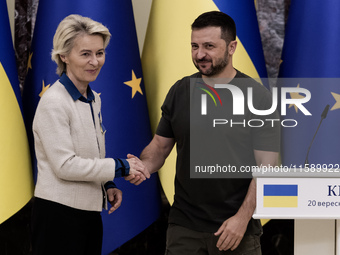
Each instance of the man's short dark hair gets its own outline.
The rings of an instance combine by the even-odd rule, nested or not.
[[[211,12],[206,12],[197,17],[191,26],[192,30],[205,28],[208,27],[220,27],[221,29],[221,38],[225,40],[228,45],[230,41],[236,40],[236,26],[234,20],[228,15],[222,12],[216,11],[209,11]]]

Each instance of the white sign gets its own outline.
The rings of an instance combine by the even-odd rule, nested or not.
[[[255,213],[252,217],[256,218],[285,219],[340,219],[340,178],[257,178],[257,205]]]

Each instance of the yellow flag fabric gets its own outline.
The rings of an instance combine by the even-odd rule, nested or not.
[[[0,224],[9,218],[24,206],[31,198],[33,194],[33,183],[28,143],[24,123],[17,99],[2,64],[0,62],[0,87],[3,94],[2,98],[0,101],[0,114],[1,118],[0,131],[0,160],[1,164],[0,179]]]
[[[6,1],[0,1],[0,33],[1,37],[0,48],[0,86],[1,90],[0,111],[0,204],[0,224],[5,221],[23,207],[31,198],[33,194],[33,182],[29,149],[27,136],[20,106],[21,104],[21,97],[13,47],[7,10]]]
[[[197,71],[192,62],[191,55],[191,25],[196,18],[202,13],[207,11],[220,10],[230,15],[235,20],[237,29],[239,24],[235,18],[241,15],[248,15],[241,12],[235,13],[235,8],[229,8],[233,15],[225,8],[227,8],[223,2],[233,2],[233,4],[244,5],[243,0],[214,1],[212,0],[164,0],[160,1],[154,0],[152,4],[142,57],[142,64],[145,84],[148,100],[149,114],[153,133],[155,132],[161,115],[161,106],[170,87],[178,80],[185,76],[191,75]],[[159,172],[159,174],[163,189],[170,204],[173,204],[176,151],[174,149],[167,159],[165,164]],[[236,52],[233,58],[234,67],[254,78],[263,77],[267,75],[262,72],[260,76],[242,42],[239,37],[237,39],[238,43]],[[245,24],[251,29],[255,26],[259,35],[256,17],[255,15],[255,22]],[[246,0],[247,4],[255,11],[254,1],[250,1]],[[265,67],[261,43],[259,52],[262,54],[261,64]]]

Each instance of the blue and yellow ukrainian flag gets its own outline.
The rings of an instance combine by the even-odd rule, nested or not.
[[[263,207],[298,207],[298,185],[290,184],[264,184],[263,187]]]
[[[128,152],[138,156],[151,139],[151,135],[145,91],[131,0],[116,0],[112,1],[100,0],[96,1],[88,0],[50,0],[39,2],[38,10],[33,40],[28,74],[24,89],[24,101],[26,110],[27,126],[30,127],[39,98],[39,94],[47,89],[59,78],[56,74],[56,65],[51,59],[52,42],[55,31],[60,21],[65,17],[71,14],[78,14],[89,17],[107,26],[113,36],[106,50],[106,61],[96,81],[90,84],[92,89],[101,94],[103,122],[106,128],[106,149],[107,157],[126,158]],[[103,254],[108,254],[145,229],[159,217],[161,203],[157,174],[153,174],[151,178],[138,186],[133,185],[123,179],[118,179],[114,181],[123,192],[123,201],[121,207],[110,216],[105,210],[102,214],[104,228],[103,245]]]
[[[266,69],[256,13],[254,0],[160,0],[153,0],[142,57],[142,62],[145,81],[148,98],[148,103],[151,125],[154,133],[161,116],[161,112],[160,108],[170,87],[178,80],[197,71],[192,62],[191,53],[191,25],[198,16],[203,13],[209,11],[221,11],[229,15],[235,20],[237,31],[237,48],[233,58],[233,63],[236,68],[254,78],[267,78],[267,74]],[[176,154],[174,149],[159,173],[163,188],[169,202],[173,203],[175,168]]]
[[[2,95],[0,102],[0,169],[0,224],[5,221],[23,207],[31,198],[33,194],[33,183],[28,142],[25,128],[21,110],[21,96],[17,71],[16,67],[15,56],[10,29],[8,14],[7,10],[6,1],[0,1],[0,34],[1,38],[0,43],[0,86]]]

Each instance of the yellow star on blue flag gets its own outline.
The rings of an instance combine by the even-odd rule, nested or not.
[[[305,98],[305,96],[300,94],[297,92],[290,92],[291,99],[300,99]],[[290,104],[289,107],[290,108],[294,106],[294,108],[297,114],[298,112],[298,107],[294,104]],[[300,88],[300,84],[299,85],[298,83],[297,88]]]
[[[39,97],[43,97],[42,96],[47,90],[50,86],[50,85],[49,83],[46,87],[44,81],[42,81],[42,89],[40,93],[39,92]]]
[[[332,92],[331,93],[332,95],[336,101],[336,102],[331,109],[331,111],[333,110],[340,109],[340,94]]]
[[[132,79],[129,81],[123,83],[131,87],[132,89],[132,97],[133,99],[137,91],[138,92],[142,95],[143,95],[143,93],[140,84],[141,86],[141,82],[142,78],[136,78],[136,76],[133,70],[132,71]]]

